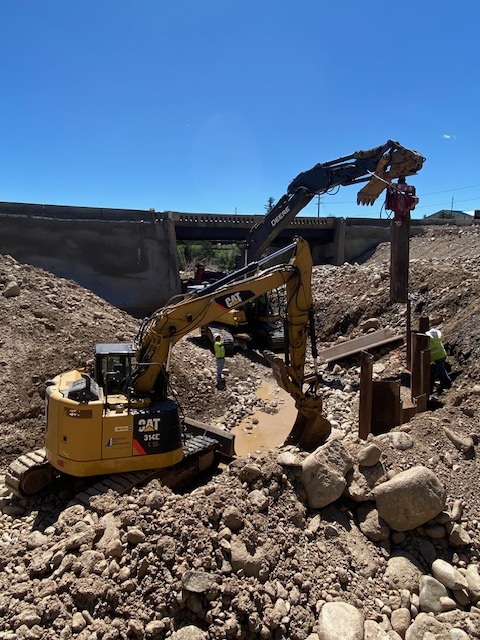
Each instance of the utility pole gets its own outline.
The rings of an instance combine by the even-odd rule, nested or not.
[[[317,199],[317,216],[319,219],[320,215],[320,194],[318,194]]]

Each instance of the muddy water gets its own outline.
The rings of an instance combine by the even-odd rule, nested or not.
[[[264,380],[257,392],[257,397],[270,402],[274,400],[278,403],[278,411],[272,414],[257,410],[231,431],[235,436],[235,450],[237,455],[241,456],[251,453],[260,454],[270,450],[283,443],[293,426],[297,413],[292,396],[288,394],[275,383]],[[258,423],[254,424],[257,419]]]

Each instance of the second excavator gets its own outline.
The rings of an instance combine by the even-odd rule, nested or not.
[[[388,140],[385,144],[368,150],[356,151],[352,154],[316,165],[311,169],[301,173],[290,182],[287,191],[261,220],[251,228],[246,241],[246,262],[257,260],[272,243],[279,234],[309,203],[315,195],[321,195],[336,187],[368,183],[357,193],[357,203],[361,205],[373,205],[381,193],[397,178],[403,179],[419,172],[426,159],[418,152],[402,146],[399,142]]]
[[[404,181],[406,177],[419,173],[426,159],[418,152],[408,149],[396,141],[388,140],[385,144],[368,150],[356,151],[349,155],[315,165],[312,169],[301,173],[290,182],[287,191],[261,220],[252,227],[246,239],[244,262],[248,263],[259,259],[291,221],[306,207],[315,195],[321,195],[335,188],[366,183],[357,195],[357,203],[361,205],[372,205],[386,188],[389,195],[386,208],[392,209],[392,180],[398,179],[403,192],[407,186]],[[218,318],[213,326],[203,326],[202,333],[213,343],[213,333],[220,332],[227,349],[227,355],[233,355],[235,345],[252,343],[258,347],[278,351],[284,349],[284,333],[278,310],[277,300],[268,300],[265,296],[254,304],[230,311]]]

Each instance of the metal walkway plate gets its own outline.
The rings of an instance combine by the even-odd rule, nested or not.
[[[382,329],[319,351],[318,359],[320,363],[328,363],[334,361],[353,355],[362,351],[370,349],[404,339],[403,334],[394,333],[390,328]]]

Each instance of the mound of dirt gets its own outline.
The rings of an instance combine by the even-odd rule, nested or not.
[[[410,241],[410,288],[413,327],[425,315],[443,332],[452,370],[453,386],[436,398],[435,410],[418,413],[410,422],[365,442],[358,439],[359,358],[353,356],[334,365],[320,366],[325,411],[334,427],[331,439],[317,456],[317,475],[327,477],[329,503],[316,503],[305,480],[307,453],[282,446],[267,454],[245,456],[190,492],[178,495],[154,481],[124,497],[109,493],[84,506],[70,502],[76,491],[67,485],[25,502],[1,496],[0,639],[156,639],[333,640],[345,637],[372,639],[480,638],[480,517],[478,442],[480,434],[479,331],[480,281],[478,277],[480,226],[431,228]],[[85,363],[97,342],[132,341],[140,323],[76,284],[0,255],[0,442],[3,472],[18,454],[43,446],[45,383],[56,373]],[[227,388],[216,390],[213,354],[197,335],[182,340],[173,351],[171,388],[185,415],[229,429],[250,419],[255,409],[271,413],[279,409],[275,401],[259,397],[257,390],[272,373],[258,353],[238,353],[227,361]],[[363,334],[373,325],[405,332],[405,305],[389,303],[389,244],[383,244],[363,264],[315,267],[312,278],[319,349]],[[433,478],[427,495],[406,497],[406,507],[417,513],[432,506],[432,494],[446,493],[443,510],[402,532],[386,522],[374,497],[378,487],[411,471]],[[374,369],[378,378],[406,373],[404,346],[376,349]]]

